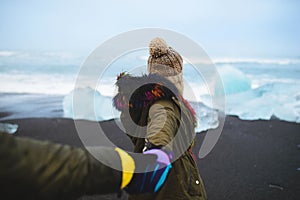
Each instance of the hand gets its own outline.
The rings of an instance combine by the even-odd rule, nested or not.
[[[135,161],[137,167],[135,171],[136,171],[131,181],[125,189],[129,193],[142,193],[149,192],[154,193],[158,191],[162,186],[166,180],[169,172],[172,166],[170,161],[172,158],[172,154],[168,154],[164,151],[160,149],[150,149],[152,150],[145,151],[141,157]]]

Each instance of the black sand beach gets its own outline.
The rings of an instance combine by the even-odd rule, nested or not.
[[[255,121],[242,121],[235,117],[227,117],[223,131],[218,142],[210,154],[204,158],[198,161],[199,169],[205,184],[207,191],[208,200],[233,199],[299,199],[300,195],[300,151],[299,147],[300,141],[300,124],[285,122],[277,120],[265,121],[261,120]],[[1,121],[18,124],[19,128],[15,135],[17,136],[34,138],[40,140],[46,140],[80,147],[82,144],[77,134],[73,120],[60,118],[30,118],[26,119],[19,119]],[[129,140],[115,124],[113,120],[100,122],[104,131],[109,130],[109,138],[117,145],[125,149],[131,149],[132,146]],[[101,199],[127,199],[126,193],[120,198],[115,194],[110,195],[86,196],[79,198],[82,200]],[[196,143],[194,151],[197,156],[201,144],[206,133],[201,133],[196,135]],[[93,122],[85,121],[86,124],[98,122]]]

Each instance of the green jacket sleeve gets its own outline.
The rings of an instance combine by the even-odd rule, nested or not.
[[[122,172],[113,169],[101,163],[95,159],[84,149],[72,147],[67,145],[63,145],[29,139],[15,137],[4,133],[0,133],[0,184],[1,196],[6,196],[10,199],[74,199],[86,194],[98,194],[118,192],[120,189],[121,176]],[[104,153],[108,159],[114,159],[119,160],[115,151],[108,151]]]
[[[178,125],[179,123],[176,117],[179,113],[178,109],[175,104],[174,105],[171,101],[161,100],[162,101],[158,101],[152,105],[149,111],[149,114],[147,128],[147,137],[146,139],[151,143],[157,146],[162,146],[166,147],[171,150],[173,149],[173,148],[170,142],[171,142],[175,135],[178,129]]]

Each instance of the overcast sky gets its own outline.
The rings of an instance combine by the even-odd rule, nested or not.
[[[300,57],[300,1],[294,0],[211,0],[207,1],[197,0],[186,0],[182,1],[172,0],[154,0],[150,1],[136,0],[111,0],[107,1],[93,0],[53,0],[49,1],[29,0],[1,0],[0,5],[0,51],[50,51],[82,53],[90,52],[107,39],[120,33],[134,29],[146,27],[154,27],[170,29],[188,36],[202,46],[211,57],[257,57],[261,58],[288,57]]]

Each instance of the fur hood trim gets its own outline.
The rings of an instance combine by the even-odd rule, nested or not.
[[[118,92],[113,99],[113,104],[116,109],[120,111],[127,109],[141,110],[148,106],[151,106],[155,101],[160,100],[173,100],[174,98],[184,103],[190,111],[195,119],[196,115],[194,110],[188,102],[182,96],[175,85],[171,81],[166,78],[156,74],[152,74],[140,76],[133,76],[129,74],[123,72],[118,76],[116,84],[118,88]]]
[[[116,86],[118,87],[118,91],[117,95],[113,98],[113,104],[116,109],[120,111],[126,108],[133,108],[131,107],[139,108],[143,108],[157,100],[177,98],[178,99],[180,94],[179,94],[178,90],[175,85],[165,78],[161,76],[154,74],[139,76],[134,76],[125,73],[121,73],[117,79]]]

